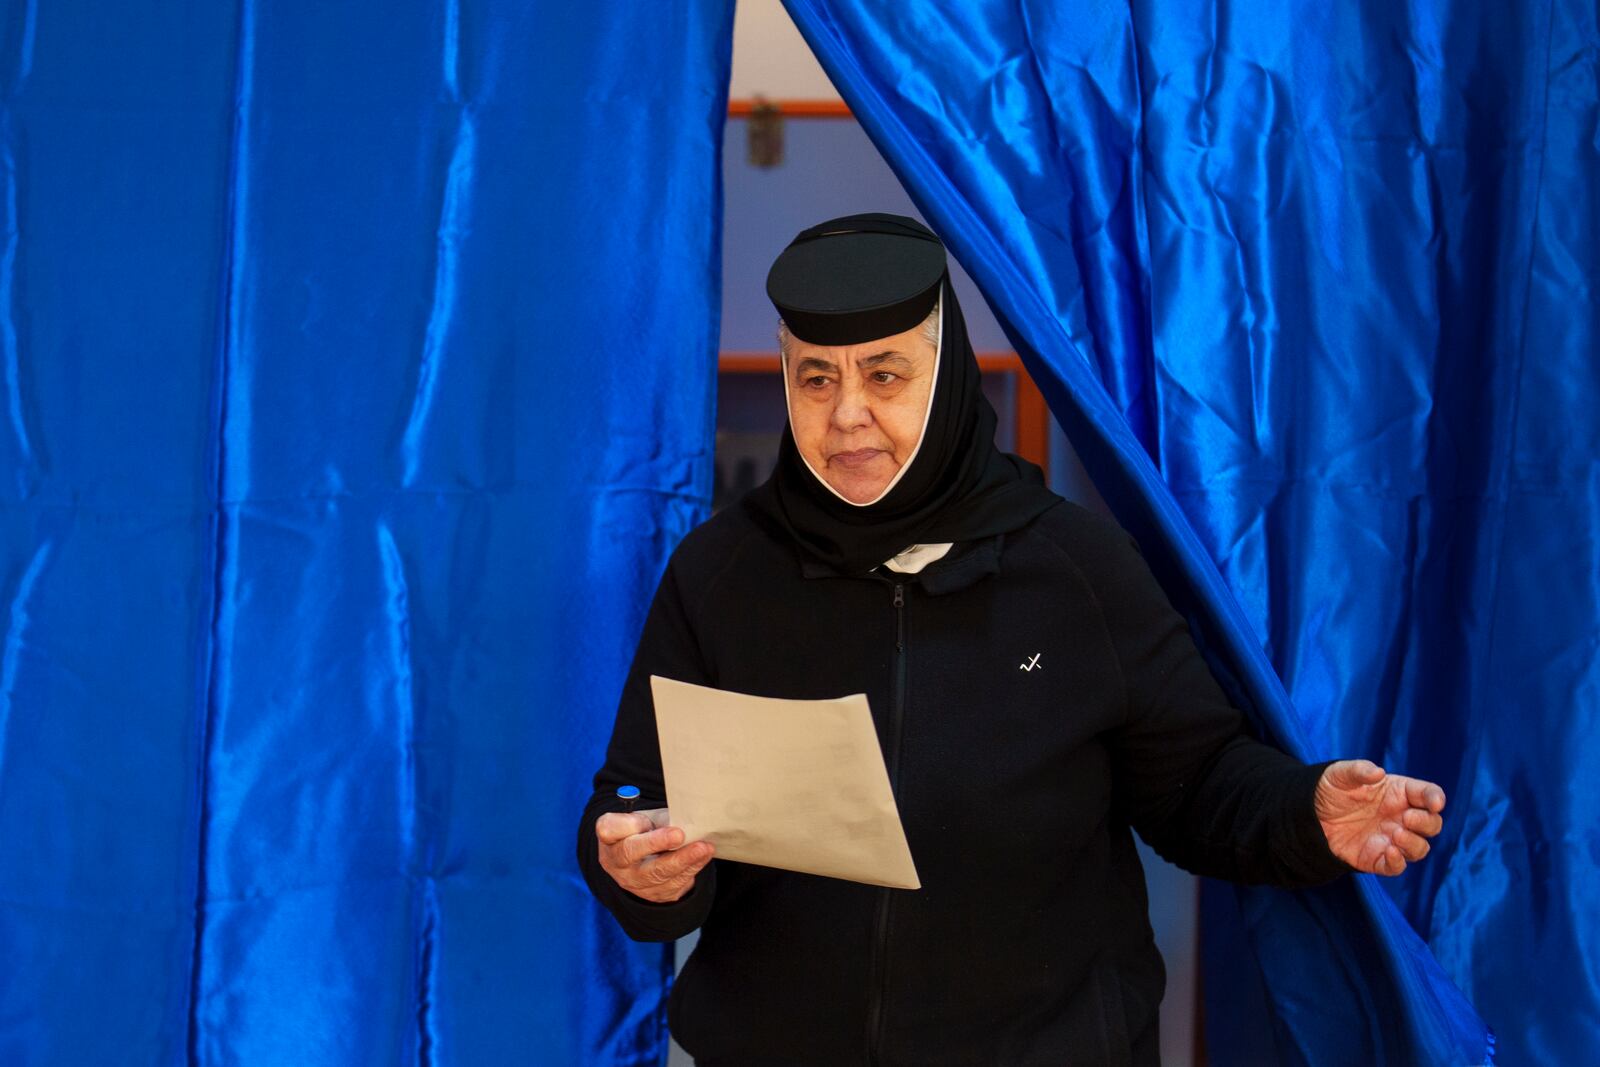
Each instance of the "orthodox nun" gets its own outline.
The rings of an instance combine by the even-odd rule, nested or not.
[[[1308,766],[1255,739],[1222,692],[1130,538],[1114,524],[1048,492],[1037,468],[994,447],[995,424],[937,236],[911,218],[869,213],[831,220],[801,232],[772,266],[767,290],[778,312],[789,418],[772,478],[689,534],[672,556],[648,616],[593,795],[579,823],[578,858],[589,887],[634,939],[673,940],[699,928],[702,936],[670,994],[670,1030],[698,1064],[1155,1064],[1164,970],[1152,936],[1135,832],[1170,861],[1203,876],[1287,886],[1314,886],[1354,869],[1394,875],[1426,854],[1445,802],[1440,787],[1352,760]],[[901,891],[718,859],[710,841],[687,844],[666,809],[649,682],[651,674],[761,696],[819,699],[866,693],[922,888]],[[624,785],[643,791],[636,812],[617,796]]]

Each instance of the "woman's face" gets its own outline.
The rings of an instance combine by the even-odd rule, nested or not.
[[[856,345],[818,346],[791,337],[785,364],[790,422],[797,447],[812,469],[834,490],[851,503],[862,504],[875,500],[914,453],[923,429],[935,371],[936,351],[918,327],[896,335]]]

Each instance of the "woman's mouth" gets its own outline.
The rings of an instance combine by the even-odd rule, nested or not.
[[[883,454],[883,450],[867,448],[848,452],[835,453],[829,457],[828,463],[848,469],[856,469],[864,466],[879,456]]]

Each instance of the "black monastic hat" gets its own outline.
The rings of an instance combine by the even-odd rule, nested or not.
[[[767,292],[792,335],[809,343],[828,346],[856,344],[904,332],[918,325],[934,308],[946,270],[945,248],[932,232],[911,218],[881,213],[865,213],[833,219],[802,231],[779,256],[768,274]]]

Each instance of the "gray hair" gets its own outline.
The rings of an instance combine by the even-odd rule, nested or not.
[[[921,331],[922,336],[937,351],[939,346],[942,296],[936,298],[935,303],[930,313],[916,328]],[[786,361],[792,336],[786,323],[781,318],[778,323],[777,338],[781,355]]]

